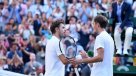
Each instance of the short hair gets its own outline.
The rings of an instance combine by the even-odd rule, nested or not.
[[[72,17],[73,18],[76,20],[77,23],[78,18],[75,16],[70,16],[70,20],[69,18],[70,21]]]
[[[13,45],[19,46],[18,45],[18,43],[14,42],[12,44],[11,42],[11,47],[13,47]]]
[[[99,15],[94,18],[94,22],[100,23],[99,24],[101,28],[106,28],[107,24],[108,26],[108,21],[106,17],[101,15]]]
[[[50,29],[53,35],[56,31],[55,29],[60,27],[60,24],[63,24],[65,22],[61,19],[59,20],[57,20],[53,21],[52,25],[51,25]]]

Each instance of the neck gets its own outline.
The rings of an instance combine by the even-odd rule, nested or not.
[[[58,33],[55,33],[54,36],[58,38],[59,40],[60,38],[60,37]]]
[[[119,2],[116,3],[121,4],[123,1]]]
[[[102,28],[98,30],[98,34],[99,34],[105,30],[106,29]]]

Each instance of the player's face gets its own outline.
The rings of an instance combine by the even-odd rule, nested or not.
[[[119,3],[120,3],[124,0],[117,0],[118,2]]]
[[[93,21],[92,25],[93,25],[94,34],[95,33],[97,33],[98,25],[99,24]]]
[[[62,38],[64,36],[65,28],[65,27],[62,23],[59,28],[59,33]]]

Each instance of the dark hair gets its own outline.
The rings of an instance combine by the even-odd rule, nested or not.
[[[12,48],[13,46],[14,45],[18,46],[18,43],[14,42],[12,42],[11,45]]]
[[[50,28],[51,31],[53,35],[56,31],[55,29],[60,27],[60,24],[63,24],[64,22],[62,19],[60,20],[55,20],[52,24]]]
[[[108,26],[108,21],[106,17],[101,15],[99,15],[94,18],[94,22],[99,23],[99,24],[101,28],[106,28],[107,24]]]
[[[70,21],[72,17],[73,18],[76,20],[77,23],[77,19],[78,20],[76,16],[71,16],[70,19]]]

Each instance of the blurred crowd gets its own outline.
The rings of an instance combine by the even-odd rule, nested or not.
[[[50,27],[53,21],[56,20],[61,19],[65,21],[66,26],[65,30],[65,34],[74,37],[74,38],[79,46],[80,44],[80,49],[78,50],[84,50],[88,52],[93,52],[93,48],[96,35],[96,34],[93,33],[92,22],[93,18],[98,15],[101,14],[105,16],[109,19],[109,25],[106,30],[112,35],[113,33],[113,29],[110,25],[110,23],[112,23],[111,17],[112,9],[112,3],[117,1],[115,0],[0,0],[0,69],[3,69],[19,73],[26,74],[31,74],[35,72],[39,75],[42,73],[44,74],[45,70],[45,52],[46,44],[48,41],[52,36],[52,34],[50,30]],[[130,0],[124,0],[128,3],[132,6],[133,6],[133,11],[136,11],[136,1]],[[133,17],[136,17],[136,12],[135,12]]]

